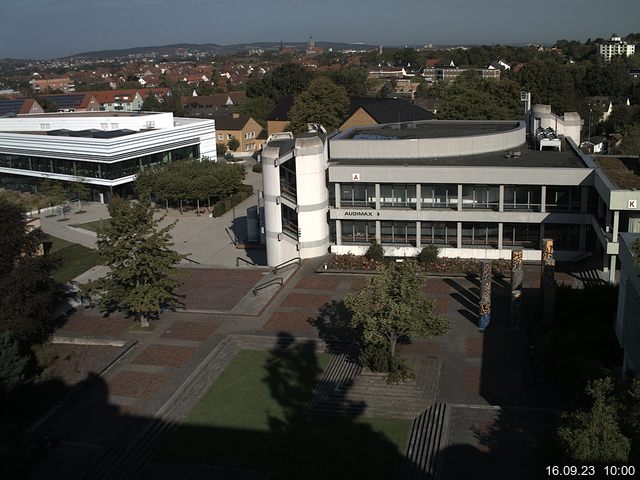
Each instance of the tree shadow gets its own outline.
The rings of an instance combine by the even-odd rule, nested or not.
[[[235,479],[311,479],[398,478],[405,457],[396,444],[404,444],[405,438],[393,441],[381,431],[381,422],[354,415],[322,415],[310,413],[308,407],[323,370],[315,340],[297,341],[289,333],[280,332],[275,346],[266,356],[263,381],[277,407],[260,413],[260,406],[246,415],[265,415],[265,428],[247,428],[219,425],[203,419],[196,424],[134,414],[133,406],[149,400],[144,395],[136,397],[140,402],[135,402],[119,397],[118,405],[112,403],[114,393],[102,377],[91,375],[84,381],[82,387],[63,403],[52,409],[47,417],[28,431],[23,425],[22,432],[3,453],[0,474],[3,478],[38,479],[101,478],[152,478],[157,480],[181,478],[202,479],[216,478]],[[251,395],[252,385],[237,385],[234,395]],[[39,385],[28,393],[35,398],[47,385]],[[75,387],[63,385],[63,395],[71,392]],[[130,388],[139,388],[133,380]],[[346,407],[354,406],[345,400]]]
[[[331,300],[330,302],[326,303],[319,309],[318,314],[315,318],[311,317],[307,321],[317,329],[320,337],[325,343],[330,352],[335,354],[344,353],[344,347],[346,343],[351,343],[357,341],[360,337],[359,332],[351,326],[351,313],[342,301]]]
[[[483,478],[511,480],[516,477],[524,480],[546,478],[546,465],[552,465],[555,458],[552,445],[552,432],[556,417],[553,412],[542,410],[509,408],[478,410],[474,411],[472,416],[466,415],[462,406],[455,413],[464,420],[458,424],[458,430],[443,453],[444,460],[440,480],[458,480],[474,478]]]

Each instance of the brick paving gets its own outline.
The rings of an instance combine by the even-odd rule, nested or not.
[[[193,348],[167,345],[150,345],[137,356],[131,363],[137,364],[170,367],[177,368],[183,366],[192,356],[197,351]]]
[[[179,271],[181,284],[177,292],[182,297],[181,301],[186,309],[201,309],[221,311],[230,311],[254,286],[263,276],[263,272],[258,270],[233,270],[225,269],[183,268]]]
[[[165,329],[160,336],[160,338],[185,340],[196,341],[203,341],[210,337],[217,329],[218,325],[201,321],[199,322],[183,320],[176,320]]]
[[[314,274],[314,263],[308,261],[281,289],[268,292],[273,298],[260,315],[246,315],[169,312],[163,314],[152,333],[129,333],[130,321],[118,316],[104,319],[90,311],[80,311],[69,319],[65,331],[94,335],[110,335],[139,340],[138,346],[121,360],[101,380],[102,396],[94,396],[90,403],[102,403],[105,426],[93,425],[95,440],[89,445],[112,445],[116,437],[125,444],[136,436],[132,432],[157,412],[193,372],[192,365],[204,362],[229,333],[252,335],[273,335],[281,331],[308,337],[318,336],[327,340],[343,339],[348,315],[340,301],[346,294],[356,292],[364,286],[369,277],[356,275]],[[436,360],[442,368],[429,379],[438,403],[485,405],[491,404],[526,405],[536,401],[529,393],[526,377],[527,350],[524,332],[515,333],[507,327],[508,296],[500,283],[494,283],[492,323],[484,334],[477,330],[478,282],[464,278],[429,278],[424,291],[434,300],[436,311],[451,320],[451,331],[445,336],[433,339],[417,340],[400,348],[413,359]],[[263,276],[262,270],[184,269],[182,291],[187,308],[230,312]],[[71,430],[87,415],[86,410],[77,406],[66,422],[57,422],[61,436],[73,436]],[[307,319],[315,319],[326,305],[333,306],[328,313],[334,315],[334,325],[326,318],[317,329]],[[457,435],[457,428],[467,428],[463,423],[452,423],[451,430]],[[537,277],[528,271],[526,281],[534,283]],[[67,447],[60,445],[60,458],[64,458]],[[201,384],[197,391],[206,391],[207,384]],[[74,404],[81,405],[86,391]],[[225,356],[227,360],[235,354],[231,349]],[[117,426],[116,418],[122,418],[123,426]]]
[[[157,373],[152,373],[124,370],[120,370],[108,383],[111,395],[139,398],[148,398],[154,395],[168,379],[166,375]]]

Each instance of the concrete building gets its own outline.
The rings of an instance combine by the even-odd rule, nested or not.
[[[269,265],[276,265],[296,256],[306,258],[327,252],[364,254],[373,240],[381,242],[387,256],[404,257],[415,256],[425,245],[438,245],[442,256],[485,259],[510,258],[512,248],[524,249],[524,260],[540,260],[542,237],[555,239],[556,259],[575,260],[591,254],[602,255],[604,267],[614,280],[619,231],[640,231],[640,191],[619,188],[611,182],[596,162],[578,149],[581,119],[576,113],[553,115],[549,106],[535,105],[525,121],[424,121],[351,128],[326,139],[323,134],[309,134],[301,138],[272,139],[263,149],[264,217]]]
[[[35,93],[47,93],[47,91],[52,91],[59,90],[65,93],[70,93],[75,91],[75,85],[72,80],[68,77],[45,79],[38,77],[29,81],[29,84]]]
[[[262,134],[264,130],[261,125],[250,116],[235,113],[231,115],[222,115],[214,117],[216,124],[217,143],[222,143],[226,145],[234,138],[238,141],[239,145],[237,149],[231,153],[234,157],[249,157],[261,149],[267,137]],[[221,154],[225,152],[218,152]]]
[[[633,372],[637,375],[640,374],[640,267],[635,264],[634,260],[638,260],[632,250],[633,241],[639,241],[640,235],[627,233],[621,235],[620,248],[620,273],[618,303],[615,330],[618,341],[624,352],[623,373]]]
[[[172,113],[132,112],[76,112],[27,115],[10,118],[0,118],[0,180],[2,184],[25,188],[36,184],[43,179],[52,179],[66,181],[81,181],[90,185],[97,197],[101,193],[106,200],[113,194],[126,195],[138,172],[154,165],[166,163],[185,158],[216,158],[215,121],[186,118],[174,118]]]
[[[635,45],[627,43],[614,33],[609,40],[599,45],[599,53],[603,58],[606,63],[610,62],[613,56],[632,56],[635,52]]]

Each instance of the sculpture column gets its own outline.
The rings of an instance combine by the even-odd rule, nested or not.
[[[548,325],[553,322],[555,310],[556,283],[555,278],[555,264],[553,244],[553,239],[547,238],[543,238],[543,244],[541,274],[541,288],[542,310],[542,319],[544,325]]]
[[[491,293],[492,267],[490,261],[485,261],[481,263],[480,286],[479,321],[479,327],[480,331],[484,331],[488,326],[490,322],[491,308]]]
[[[511,265],[511,291],[510,314],[510,325],[518,329],[521,325],[521,311],[522,293],[521,291],[523,283],[524,273],[522,264],[523,254],[523,250],[512,250]]]

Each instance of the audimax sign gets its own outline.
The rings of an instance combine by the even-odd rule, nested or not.
[[[380,212],[372,211],[355,210],[351,211],[344,211],[343,214],[346,217],[373,217],[380,216]]]

